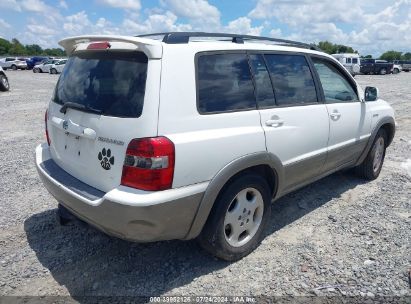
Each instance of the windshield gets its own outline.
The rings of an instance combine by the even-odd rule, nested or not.
[[[102,115],[121,117],[139,117],[142,112],[144,98],[148,59],[144,53],[133,51],[82,51],[74,54],[68,60],[56,86],[53,101],[60,104],[68,102],[76,103],[91,108],[101,111]]]

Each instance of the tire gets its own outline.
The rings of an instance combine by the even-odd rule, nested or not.
[[[214,206],[202,231],[198,239],[199,243],[206,251],[219,258],[228,261],[235,261],[240,259],[252,252],[262,240],[264,230],[270,218],[271,210],[271,192],[266,180],[259,175],[249,174],[240,176],[225,187],[216,200]]]
[[[393,74],[398,74],[400,72],[398,68],[396,68],[393,70]]]
[[[17,66],[13,64],[12,66],[11,64],[11,69],[15,71],[17,70]]]
[[[0,75],[0,91],[9,91],[10,87],[7,77],[3,75]]]
[[[57,74],[57,70],[54,68],[53,67],[50,71],[51,74]]]
[[[363,162],[355,168],[357,175],[362,178],[368,180],[375,180],[379,175],[381,171],[385,156],[386,147],[387,139],[387,135],[384,129],[380,129],[377,134],[375,138],[371,148]]]
[[[379,73],[381,75],[386,75],[387,74],[387,70],[384,68],[382,68]]]
[[[38,73],[39,71],[39,69],[37,68],[33,68],[33,73]]]
[[[352,70],[353,74],[359,74],[361,69],[360,65],[359,64],[355,64],[352,66]]]

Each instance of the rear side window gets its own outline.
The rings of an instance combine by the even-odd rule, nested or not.
[[[352,61],[353,64],[357,64],[358,62],[358,58],[353,58]]]
[[[220,54],[200,55],[198,58],[197,70],[198,90],[198,109],[201,114],[210,113],[236,111],[251,109],[256,109],[256,105],[253,86],[250,69],[246,54]]]
[[[313,58],[314,65],[316,69],[319,76],[324,93],[326,102],[329,103],[342,102],[359,101],[358,97],[354,89],[351,84],[339,70],[331,63],[325,60],[317,58]]]
[[[103,51],[85,51],[76,53],[68,59],[64,70],[60,77],[55,90],[54,99],[56,103],[63,104],[66,102],[74,102],[101,111],[103,115],[121,117],[139,117],[142,113],[145,91],[148,58],[144,53],[132,51],[113,51],[109,52]]]
[[[304,55],[269,54],[266,54],[265,56],[274,88],[276,99],[278,106],[311,103],[317,103],[317,98],[314,81],[308,64]]]

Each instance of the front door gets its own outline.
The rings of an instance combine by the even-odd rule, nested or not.
[[[356,161],[364,148],[370,135],[371,119],[369,112],[366,111],[367,104],[360,101],[356,85],[344,71],[336,64],[330,60],[325,58],[313,57],[312,59],[320,80],[329,117],[330,131],[327,150],[328,152],[327,161],[325,167],[325,171],[334,170],[349,165]]]

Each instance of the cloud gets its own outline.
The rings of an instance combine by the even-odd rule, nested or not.
[[[145,21],[141,22],[137,22],[133,20],[129,19],[125,19],[122,24],[122,26],[127,33],[134,35],[145,33],[161,32],[168,31],[188,31],[192,29],[191,25],[185,24],[176,24],[177,16],[168,10],[165,14],[154,14],[149,16]]]
[[[34,24],[29,24],[27,27],[30,32],[34,34],[39,34],[39,32],[41,36],[51,36],[57,34],[57,31],[51,28],[44,25]]]
[[[21,9],[19,3],[15,0],[1,0],[0,3],[0,8],[4,9],[8,9],[17,11],[21,11]]]
[[[41,12],[50,10],[51,7],[50,7],[40,0],[25,0],[21,2],[21,5],[22,9],[29,11],[36,12]]]
[[[0,29],[5,28],[11,28],[11,25],[4,20],[5,19],[0,18]]]
[[[60,0],[59,5],[60,7],[64,9],[68,9],[68,5],[67,5],[66,1],[62,0]]]
[[[335,1],[321,0],[314,1],[306,0],[259,0],[255,8],[249,13],[249,17],[257,19],[264,19],[275,18],[276,20],[291,26],[295,26],[308,24],[312,24],[318,22],[354,22],[364,14],[362,9],[356,0]]]
[[[189,19],[191,24],[197,29],[207,30],[215,30],[221,27],[220,22],[221,13],[216,7],[210,4],[205,0],[161,0],[162,4],[178,17],[183,17]]]
[[[70,35],[79,35],[85,32],[83,30],[91,25],[90,19],[89,21],[88,16],[85,11],[81,11],[77,13],[66,17],[65,16],[65,21],[63,24],[63,28],[66,33]]]
[[[99,3],[116,8],[133,10],[137,10],[137,11],[141,9],[141,4],[139,0],[98,0]]]
[[[309,42],[318,42],[322,40],[328,40],[334,43],[350,45],[364,53],[378,55],[389,49],[409,50],[411,43],[411,0],[397,0],[390,3],[384,0],[376,0],[365,3],[355,0],[336,1],[320,0],[315,1],[303,0],[258,0],[255,7],[249,12],[248,17],[252,19],[268,21],[283,29],[280,33],[285,38]]]
[[[262,29],[263,31],[263,26],[253,27],[252,28],[251,21],[252,20],[247,17],[241,17],[239,18],[234,20],[228,23],[228,24],[225,28],[227,32],[252,35],[261,35]]]
[[[327,0],[254,0],[255,5],[245,17],[240,15],[232,19],[223,18],[225,11],[221,11],[207,0],[158,0],[151,4],[142,5],[141,0],[93,0],[103,6],[98,8],[103,12],[98,16],[91,15],[88,10],[77,11],[72,7],[68,8],[69,0],[59,0],[54,2],[43,0],[0,0],[0,11],[21,11],[26,24],[26,28],[18,28],[15,23],[4,14],[4,19],[0,19],[0,34],[9,39],[17,36],[24,43],[37,43],[45,47],[56,47],[59,40],[67,36],[85,34],[135,34],[163,31],[205,31],[228,32],[256,35],[262,35],[308,42],[318,42],[322,40],[328,40],[334,43],[350,45],[364,54],[380,55],[383,51],[394,49],[409,52],[411,43],[411,0],[380,0],[366,1],[349,0],[332,2]],[[115,21],[111,19],[110,8],[117,8],[123,11],[123,20]],[[233,13],[237,13],[236,6],[232,6]]]
[[[282,32],[281,29],[273,29],[271,30],[269,35],[274,38],[278,38],[282,36]]]

